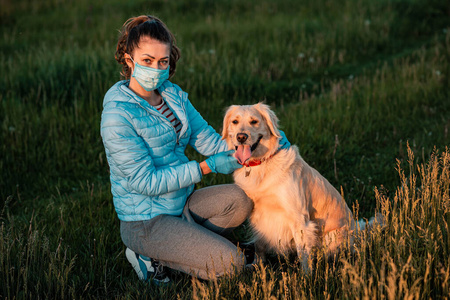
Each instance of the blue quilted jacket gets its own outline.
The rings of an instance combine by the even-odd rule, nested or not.
[[[172,125],[168,120],[146,101],[138,96],[128,88],[129,81],[124,80],[117,83],[107,91],[104,99],[101,123],[101,133],[110,170],[111,189],[116,211],[120,220],[127,221],[147,220],[161,214],[181,215],[186,200],[202,177],[201,170],[198,162],[189,160],[185,154],[185,149],[188,144],[206,157],[229,149],[218,133],[205,121],[188,100],[188,95],[176,85],[167,81],[158,89],[164,100],[182,124],[182,128],[178,138]]]

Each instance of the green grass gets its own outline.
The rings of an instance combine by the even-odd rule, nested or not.
[[[255,1],[86,1],[20,1],[2,0],[0,13],[0,204],[0,299],[96,298],[195,298],[293,299],[304,298],[449,298],[449,229],[450,213],[449,176],[450,79],[450,8],[446,1],[431,0]],[[357,208],[360,217],[370,217],[378,206],[389,219],[386,230],[362,239],[355,254],[343,253],[337,266],[319,259],[315,273],[303,274],[295,261],[280,259],[251,272],[218,281],[200,282],[179,274],[175,275],[175,284],[167,289],[138,282],[126,259],[110,192],[109,172],[99,131],[103,95],[119,78],[120,68],[114,60],[115,45],[119,29],[127,17],[145,13],[154,14],[162,18],[175,34],[183,54],[173,81],[189,93],[190,100],[212,126],[220,132],[224,109],[230,104],[249,104],[264,100],[274,109],[289,140],[298,146],[304,159],[323,174],[343,194],[349,206]],[[209,175],[197,187],[232,182],[231,176]],[[201,156],[188,149],[190,158],[200,160]]]

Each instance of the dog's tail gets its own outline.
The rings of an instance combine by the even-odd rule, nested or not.
[[[360,219],[357,226],[356,231],[358,232],[362,232],[366,230],[366,228],[369,233],[373,232],[373,229],[377,226],[384,227],[386,224],[386,220],[384,216],[380,213],[376,213],[374,217],[370,218],[368,221],[365,219]]]

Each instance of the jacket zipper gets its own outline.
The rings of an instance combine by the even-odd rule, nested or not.
[[[181,120],[176,114],[174,109],[171,107],[170,106],[168,102],[166,100],[166,104],[172,112],[177,119],[178,119],[182,126],[183,129],[184,125]],[[176,137],[176,143],[179,144],[179,140],[181,135],[181,131],[180,129],[180,134],[178,135],[175,130],[174,126],[171,124],[173,129],[174,129]],[[183,104],[181,101],[180,105],[183,106]],[[163,99],[164,101],[164,99],[161,94],[161,96]],[[183,109],[185,108],[183,107],[182,107]]]
[[[161,113],[152,111],[146,108],[138,101],[135,102],[142,108],[151,114],[155,114],[159,116],[161,118],[167,123],[168,123],[173,130],[175,134],[176,138],[176,144],[179,145],[179,136],[178,136],[174,127],[168,119],[164,117]],[[182,126],[184,125],[178,117],[176,116],[174,111],[166,101],[166,103],[171,110],[178,119],[182,125]],[[184,109],[183,102],[180,103],[183,109]],[[126,90],[125,92],[128,94],[128,93]],[[181,135],[181,130],[180,132],[180,137]],[[164,97],[160,96],[164,99]]]

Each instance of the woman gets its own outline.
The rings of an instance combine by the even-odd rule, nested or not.
[[[167,283],[170,279],[165,274],[164,267],[175,269],[203,279],[209,279],[243,269],[246,263],[245,258],[235,245],[224,237],[245,220],[252,210],[253,204],[243,191],[234,184],[214,186],[194,191],[194,185],[210,172],[228,174],[242,167],[233,156],[234,150],[229,150],[221,137],[201,116],[191,104],[185,92],[168,80],[174,75],[180,54],[173,35],[162,21],[153,16],[144,15],[127,20],[123,26],[117,46],[116,59],[122,66],[122,74],[126,79],[116,83],[105,95],[101,123],[101,133],[110,169],[111,189],[116,211],[120,220],[120,235],[126,247],[126,256],[142,280],[150,279],[159,284]],[[208,159],[199,163],[188,159],[185,154],[185,149],[188,144]]]

